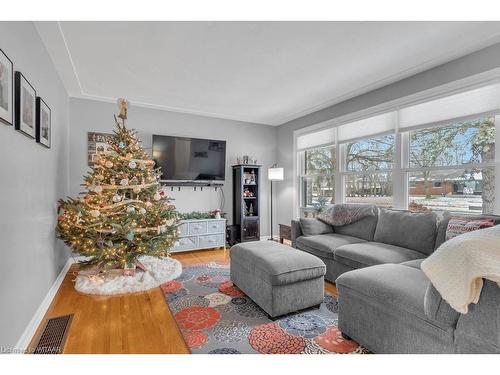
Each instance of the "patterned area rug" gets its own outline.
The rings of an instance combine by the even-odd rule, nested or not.
[[[192,353],[215,354],[249,354],[253,353],[296,354],[351,353],[367,353],[365,349],[353,341],[343,339],[337,327],[338,311],[338,303],[336,297],[325,293],[324,302],[320,307],[285,316],[274,321],[246,295],[230,282],[229,266],[212,263],[184,268],[181,277],[161,285],[165,297],[186,342]]]

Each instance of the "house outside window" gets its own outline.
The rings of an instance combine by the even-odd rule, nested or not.
[[[409,196],[410,206],[436,210],[448,210],[457,212],[478,213],[493,213],[495,201],[495,171],[494,167],[495,155],[495,118],[490,116],[481,118],[411,131],[409,139]]]

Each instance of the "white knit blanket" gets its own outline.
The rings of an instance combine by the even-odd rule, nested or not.
[[[475,231],[460,235],[445,242],[430,256],[421,264],[421,268],[444,299],[457,311],[464,314],[468,312],[469,304],[478,302],[483,284],[483,278],[497,282],[500,287],[500,225],[489,228]]]

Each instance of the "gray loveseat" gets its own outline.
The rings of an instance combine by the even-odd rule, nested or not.
[[[500,353],[500,288],[494,283],[485,280],[479,303],[470,306],[468,314],[459,314],[444,301],[420,268],[421,262],[444,242],[450,214],[446,213],[441,217],[431,213],[414,213],[379,209],[377,214],[346,226],[333,228],[313,219],[292,222],[293,247],[318,255],[327,265],[326,279],[336,283],[339,294],[339,328],[343,335],[350,337],[375,353]],[[495,219],[495,224],[500,224],[500,218],[493,216],[481,216]],[[303,226],[307,234],[302,233]]]

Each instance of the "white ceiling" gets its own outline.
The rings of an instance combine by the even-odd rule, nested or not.
[[[126,97],[135,105],[271,125],[277,125],[349,98],[407,77],[500,41],[500,22],[60,22],[36,22],[36,26],[71,96],[110,101],[115,101],[117,97]]]

